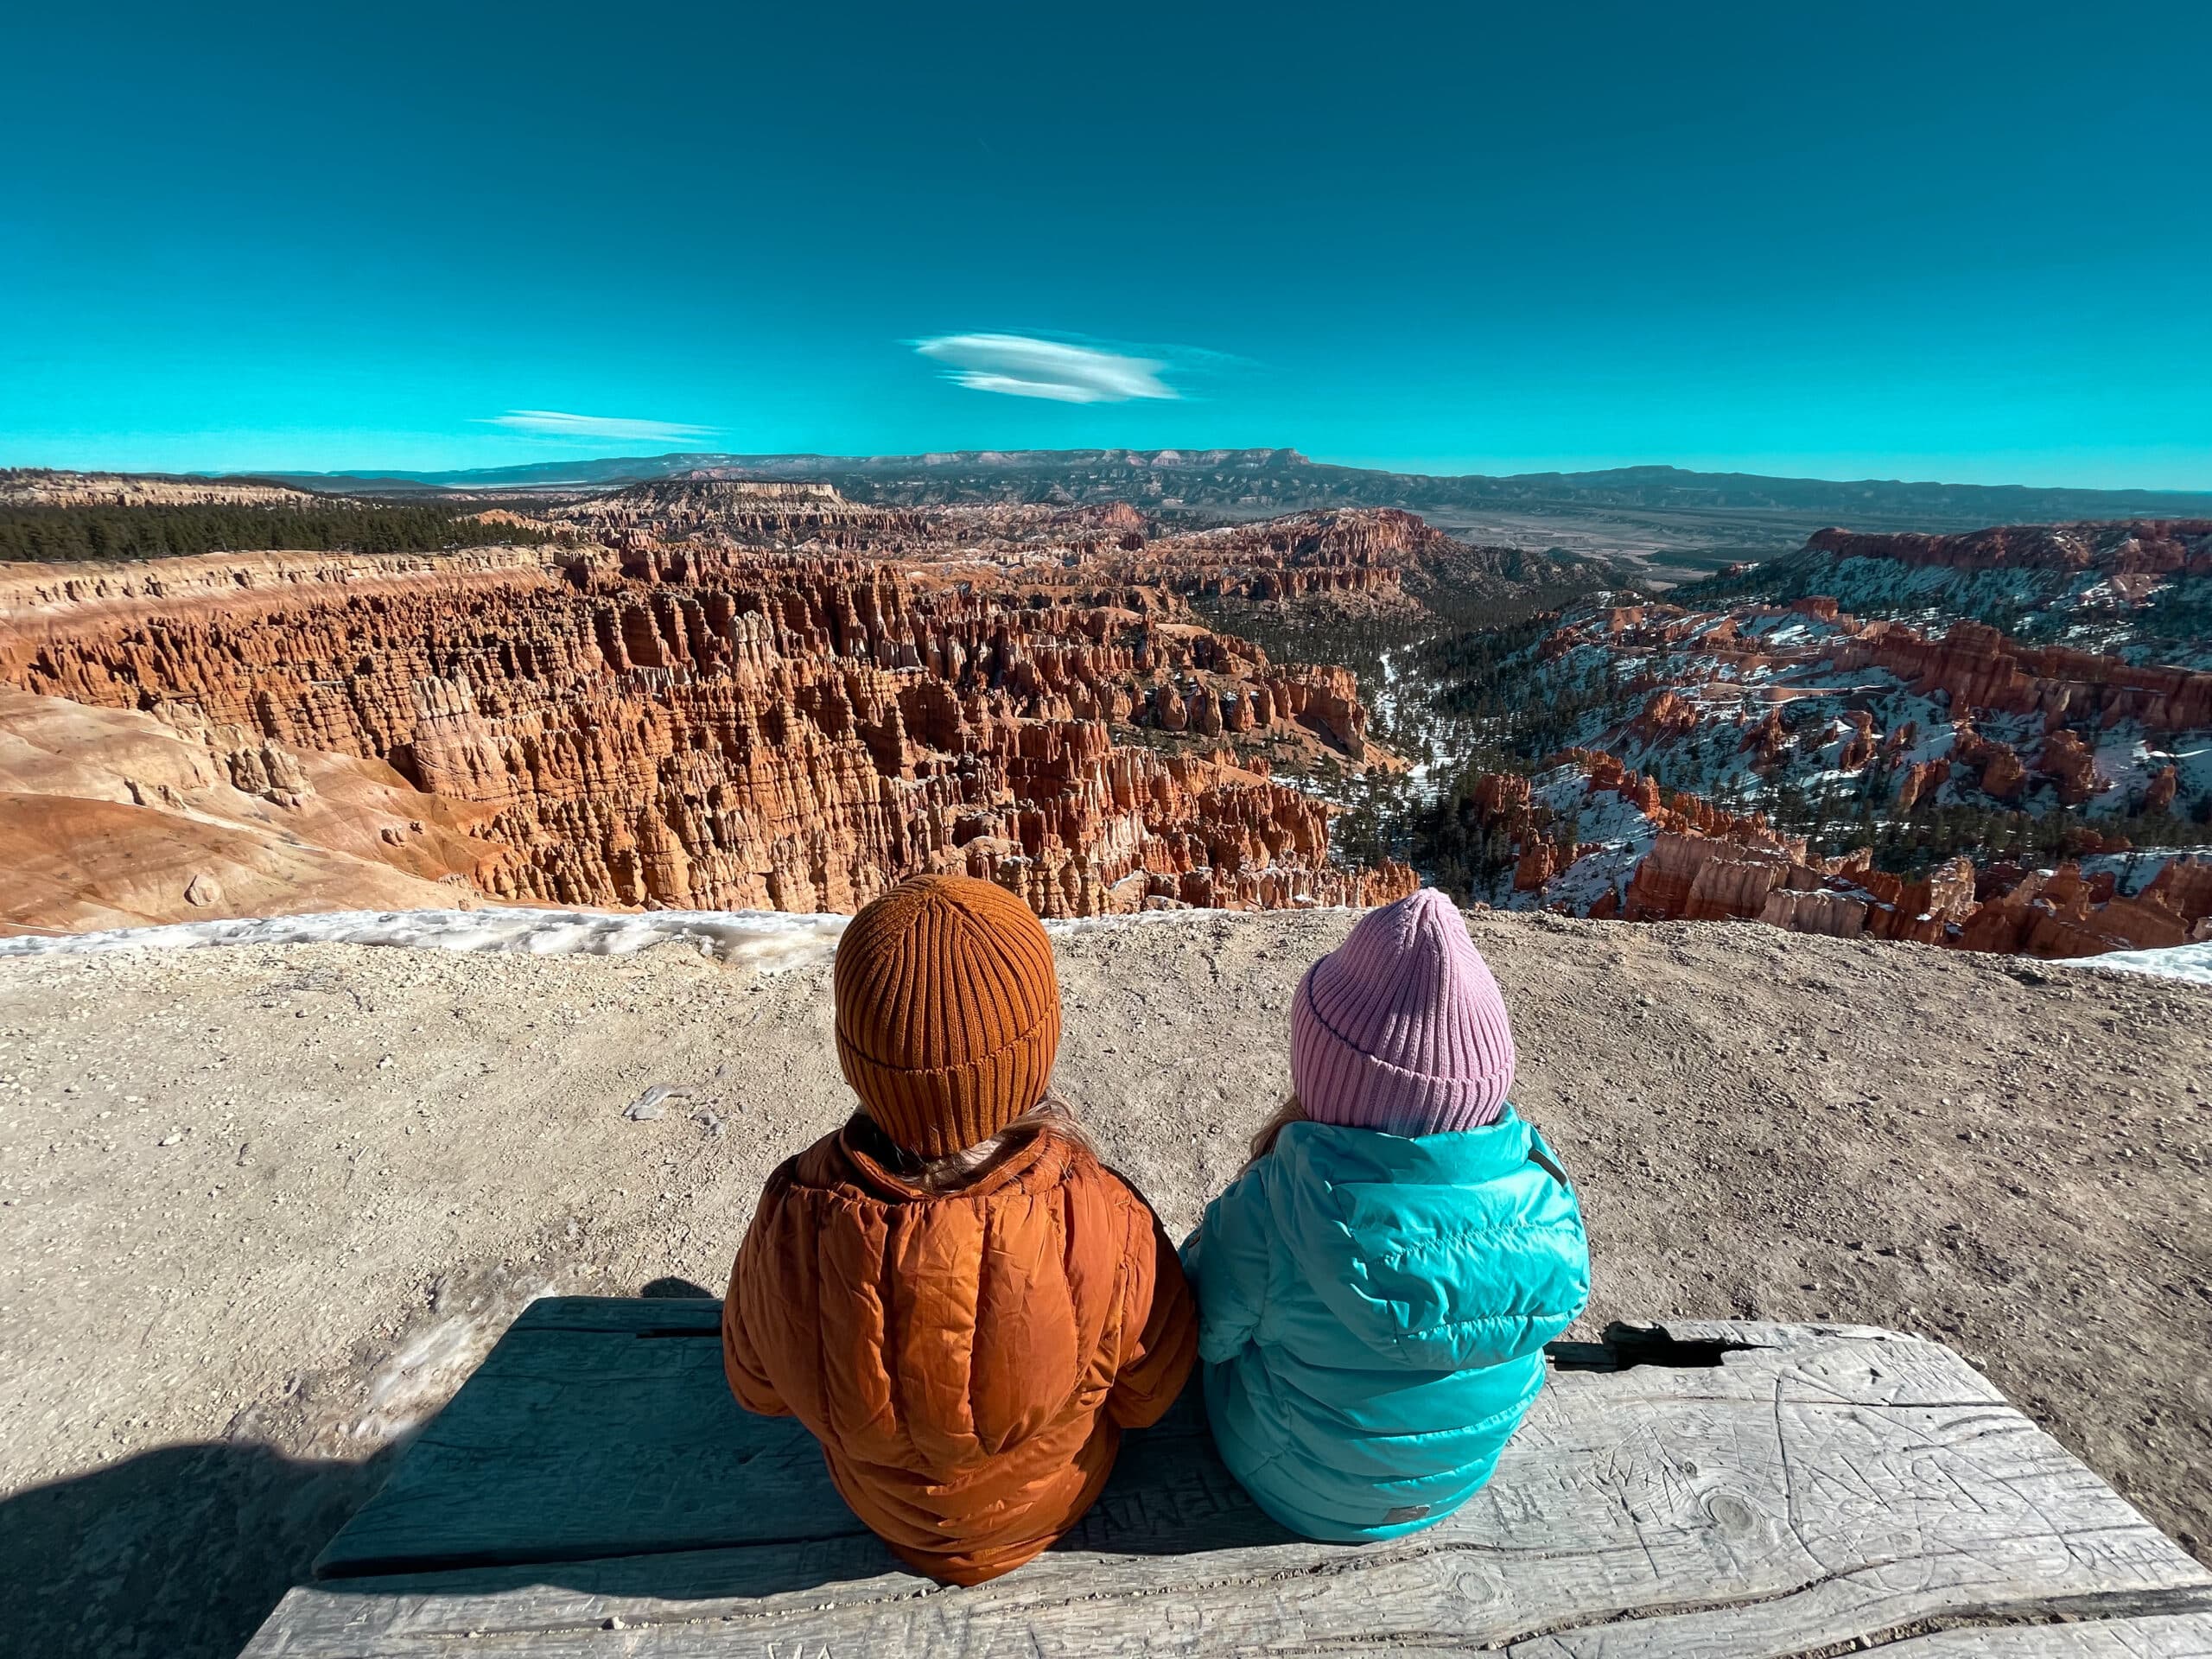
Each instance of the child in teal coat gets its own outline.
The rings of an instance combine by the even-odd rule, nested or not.
[[[1587,1249],[1577,1201],[1548,1147],[1507,1102],[1516,1058],[1502,996],[1455,908],[1427,889],[1367,916],[1301,979],[1292,1014],[1293,1100],[1184,1247],[1184,1268],[1198,1296],[1205,1399],[1220,1454],[1257,1503],[1279,1522],[1309,1538],[1351,1542],[1392,1537],[1436,1523],[1482,1487],[1544,1380],[1543,1345],[1580,1313],[1590,1288]]]

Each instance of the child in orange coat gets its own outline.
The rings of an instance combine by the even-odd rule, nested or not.
[[[723,1324],[726,1375],[747,1410],[797,1416],[821,1441],[831,1478],[854,1511],[914,1568],[948,1583],[976,1584],[1021,1566],[1074,1525],[1105,1485],[1123,1428],[1155,1422],[1180,1391],[1196,1353],[1196,1312],[1174,1252],[1146,1202],[1099,1160],[1046,1090],[1060,1033],[1059,995],[1048,940],[1033,913],[1005,889],[963,877],[922,877],[864,908],[843,936],[834,971],[838,1053],[861,1113],[773,1173],[733,1268]]]

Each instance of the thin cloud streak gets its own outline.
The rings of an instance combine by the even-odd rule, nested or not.
[[[597,416],[546,410],[515,410],[482,422],[537,435],[596,440],[662,442],[715,435],[720,429],[706,426],[618,417]]]
[[[1165,362],[1062,342],[1014,334],[979,334],[935,337],[914,342],[916,353],[946,365],[945,378],[969,390],[1085,404],[1148,399],[1179,399],[1181,394],[1158,377]]]

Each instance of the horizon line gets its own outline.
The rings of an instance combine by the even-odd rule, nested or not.
[[[1842,486],[1859,484],[2112,495],[2212,497],[2212,485],[2084,485],[2010,480],[1989,484],[1932,476],[1829,475],[1687,467],[1673,461],[1647,461],[1578,467],[1554,466],[1510,472],[1441,472],[1314,457],[1290,445],[1183,445],[1039,448],[994,446],[864,454],[822,451],[754,451],[672,449],[651,454],[629,452],[476,467],[412,467],[359,466],[331,469],[264,466],[172,471],[151,468],[0,463],[0,472],[43,472],[124,478],[221,480],[265,479],[397,480],[435,486],[443,479],[687,460],[736,463],[777,461],[866,464],[994,456],[1242,455],[1291,456],[1308,465],[1385,476],[1440,481],[1584,477],[1635,472],[1675,472],[1688,476]],[[551,477],[545,483],[604,481]]]

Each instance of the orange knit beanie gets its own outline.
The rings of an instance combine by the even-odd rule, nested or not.
[[[923,1157],[941,1157],[976,1145],[1034,1106],[1045,1093],[1061,1033],[1061,1010],[1050,944],[1039,919],[1020,899],[993,883],[961,876],[925,876],[909,880],[864,907],[843,933],[834,969],[836,1045],[843,1075],[875,1122],[893,1141]]]

